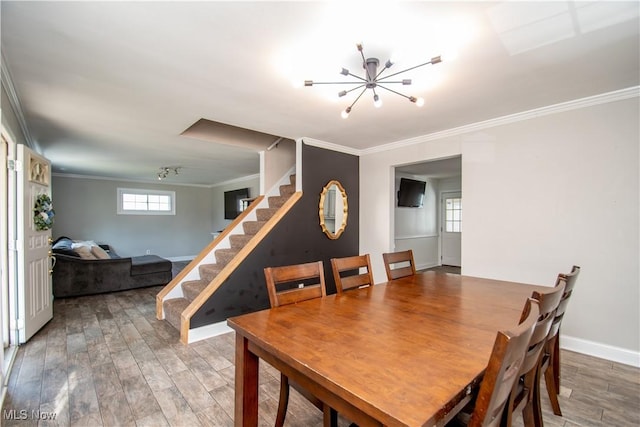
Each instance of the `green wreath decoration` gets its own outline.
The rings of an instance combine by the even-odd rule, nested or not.
[[[34,221],[36,230],[41,231],[45,231],[51,229],[54,221],[54,217],[55,213],[53,207],[51,198],[45,194],[40,194],[36,199],[34,210]]]

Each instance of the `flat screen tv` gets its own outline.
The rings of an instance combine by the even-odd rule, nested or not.
[[[397,194],[398,198],[398,207],[422,207],[426,186],[426,182],[405,178],[401,178],[399,189]]]
[[[224,212],[224,219],[234,219],[241,213],[242,209],[242,199],[246,199],[249,198],[249,189],[247,188],[240,189],[231,191],[224,191],[224,204],[225,208]]]

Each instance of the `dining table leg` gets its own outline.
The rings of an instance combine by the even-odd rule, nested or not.
[[[258,372],[259,360],[257,356],[249,351],[249,341],[237,332],[236,336],[235,375],[235,415],[234,425],[237,427],[255,427],[258,423]]]

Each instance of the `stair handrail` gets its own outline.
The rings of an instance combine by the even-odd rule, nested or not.
[[[164,319],[164,314],[163,301],[175,287],[181,284],[185,277],[193,270],[197,268],[207,255],[217,247],[235,228],[239,224],[256,209],[265,196],[261,195],[253,200],[245,210],[241,212],[239,216],[234,219],[229,225],[204,248],[200,252],[197,256],[168,283],[156,296],[156,318],[160,320]]]

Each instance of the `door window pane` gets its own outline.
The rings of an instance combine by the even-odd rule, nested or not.
[[[445,201],[445,232],[461,232],[461,218],[462,203],[461,198],[446,198]]]

